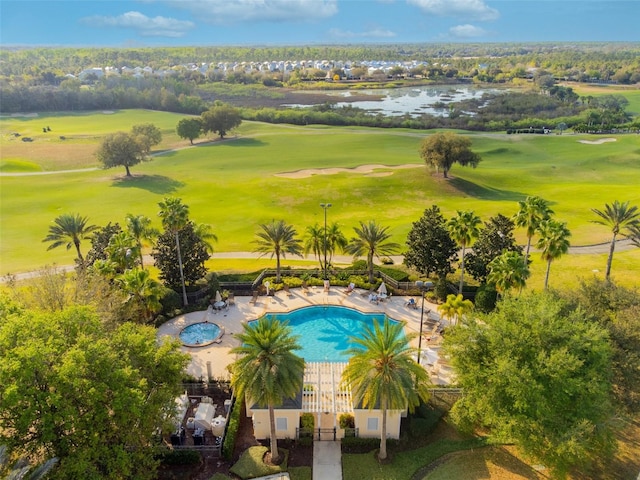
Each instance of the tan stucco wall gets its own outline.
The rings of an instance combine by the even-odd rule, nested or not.
[[[382,425],[382,412],[379,410],[371,410],[365,409],[363,410],[354,410],[355,427],[358,429],[358,436],[364,438],[380,438]],[[403,411],[397,410],[387,411],[387,438],[398,439],[400,435],[400,424]],[[368,419],[373,417],[378,418],[378,430],[367,430]]]
[[[276,409],[275,411],[276,427],[277,425],[277,418],[287,418],[287,430],[279,430],[276,428],[276,437],[279,439],[291,438],[292,439],[296,437],[296,429],[299,425],[300,420],[299,419],[302,412],[301,410],[280,410]],[[267,439],[270,435],[270,423],[268,410],[253,410],[252,418],[254,430],[254,434],[257,439]]]

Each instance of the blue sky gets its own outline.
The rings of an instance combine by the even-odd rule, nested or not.
[[[136,46],[223,45],[281,45],[444,42],[525,42],[640,41],[640,0],[304,0],[12,0],[0,0],[0,42],[3,46],[18,45],[131,47]]]

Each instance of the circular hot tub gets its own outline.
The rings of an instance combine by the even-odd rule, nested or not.
[[[200,322],[188,326],[182,329],[179,335],[180,340],[182,341],[183,345],[190,347],[198,347],[210,345],[218,340],[222,337],[223,331],[217,324],[208,322]]]

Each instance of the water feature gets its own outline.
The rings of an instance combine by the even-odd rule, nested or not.
[[[179,335],[180,340],[182,341],[183,345],[193,347],[199,347],[212,344],[222,336],[222,329],[217,324],[208,322],[200,322],[188,326],[182,329]]]
[[[449,104],[472,98],[481,98],[486,93],[497,93],[505,90],[481,88],[470,85],[440,85],[436,86],[406,87],[394,89],[379,89],[333,92],[326,95],[338,97],[337,107],[350,106],[356,107],[366,110],[371,114],[381,113],[390,116],[401,116],[406,114],[417,117],[423,114],[438,116],[447,116],[449,112]],[[379,100],[376,99],[350,102],[338,100],[342,98],[347,98],[356,94],[383,97]],[[291,107],[311,107],[311,105],[283,105]]]

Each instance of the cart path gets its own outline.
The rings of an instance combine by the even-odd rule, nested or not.
[[[581,246],[573,246],[569,248],[568,254],[604,254],[609,252],[610,242],[598,244]],[[211,259],[258,259],[264,257],[264,254],[253,252],[215,252],[211,255]],[[12,279],[21,280],[40,277],[42,273],[40,269],[33,271],[10,274]],[[616,241],[616,252],[627,251],[636,247],[629,239],[621,239]],[[353,261],[353,257],[344,255],[334,255],[333,258],[336,263],[341,263],[348,264]],[[69,272],[74,270],[75,265],[66,265],[62,266],[56,265],[57,269],[62,272]],[[393,260],[394,264],[402,264],[404,260],[402,254],[388,257]],[[145,265],[149,265],[153,263],[153,258],[149,255],[144,255]],[[4,275],[0,277],[0,283],[7,283],[10,279],[8,275]],[[316,261],[315,255],[307,255],[302,258],[309,261]],[[532,248],[531,253],[537,252]]]

